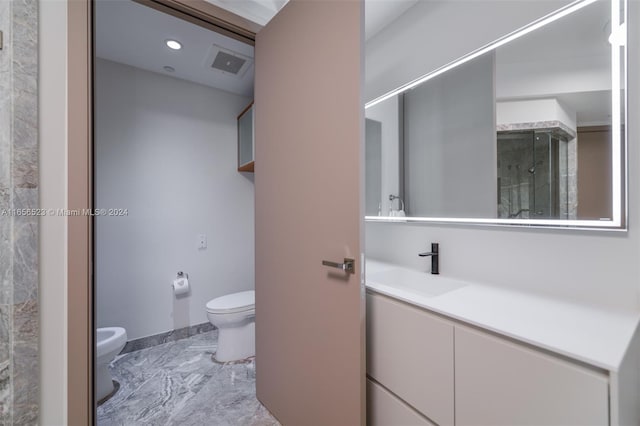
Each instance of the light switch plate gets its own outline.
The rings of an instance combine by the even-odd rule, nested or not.
[[[207,247],[207,241],[206,234],[198,234],[197,237],[197,248],[200,249],[206,249]]]

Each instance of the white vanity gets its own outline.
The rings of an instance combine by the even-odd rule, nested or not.
[[[367,261],[367,363],[368,425],[379,425],[628,425],[637,421],[637,378],[640,353],[636,330],[640,316],[637,312],[610,311],[502,288],[464,282],[379,262]]]

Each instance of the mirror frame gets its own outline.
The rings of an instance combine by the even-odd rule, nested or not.
[[[612,163],[612,221],[592,220],[478,218],[365,216],[365,222],[469,224],[499,226],[511,226],[535,228],[550,228],[627,231],[626,219],[628,215],[628,164],[627,145],[628,101],[627,97],[628,79],[627,73],[628,7],[627,0],[610,0],[611,4],[611,28],[618,31],[617,39],[622,41],[619,49],[611,48],[612,77],[616,75],[622,78],[612,78],[612,129],[622,129],[622,131],[612,131],[611,159]],[[577,0],[575,1],[461,57],[449,63],[380,96],[365,104],[365,110],[377,104],[409,90],[454,68],[566,16],[600,0]],[[621,105],[624,105],[624,128],[621,119]],[[624,92],[621,97],[622,82],[624,82]],[[624,71],[620,66],[623,59]]]

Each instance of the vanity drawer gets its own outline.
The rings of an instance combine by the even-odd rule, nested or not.
[[[439,425],[453,425],[454,421],[454,340],[452,324],[422,310],[374,293],[367,293],[367,374],[401,399]]]
[[[367,379],[367,426],[437,426],[420,415],[405,403],[378,384]]]
[[[542,425],[607,425],[609,420],[608,403],[608,379],[607,375],[525,346],[465,327],[455,327],[455,370],[456,425],[489,425],[493,426]]]

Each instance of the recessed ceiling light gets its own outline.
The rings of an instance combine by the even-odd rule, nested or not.
[[[175,40],[169,39],[167,40],[166,41],[166,45],[171,49],[176,50],[180,50],[182,47],[181,43]]]
[[[174,68],[170,66],[164,66],[163,69],[168,72],[172,72],[171,73],[175,71],[175,68]]]

